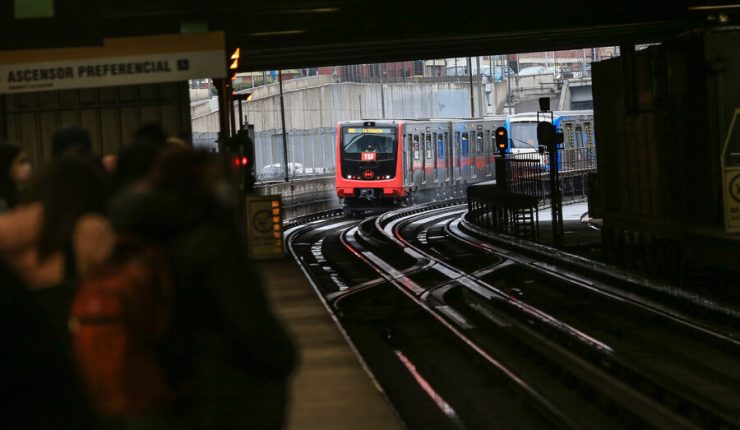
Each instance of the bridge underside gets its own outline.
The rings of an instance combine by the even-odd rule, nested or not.
[[[367,63],[389,60],[517,52],[637,43],[659,40],[686,29],[706,24],[709,18],[717,20],[717,9],[695,10],[707,6],[703,0],[658,0],[650,2],[626,1],[594,2],[583,0],[568,0],[547,4],[538,1],[500,2],[471,1],[451,3],[415,0],[404,2],[377,0],[370,3],[354,0],[265,2],[213,0],[205,8],[202,2],[159,0],[141,2],[86,1],[55,4],[50,18],[16,19],[12,1],[0,6],[0,50],[100,45],[103,38],[139,35],[224,30],[228,49],[242,47],[241,71],[340,64]],[[732,22],[738,9],[723,10]],[[29,25],[36,31],[28,32]]]

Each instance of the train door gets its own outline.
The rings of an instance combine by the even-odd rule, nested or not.
[[[575,151],[575,146],[574,123],[565,123],[564,149],[560,150],[558,159],[559,163],[558,167],[561,172],[572,167],[574,163]]]
[[[454,175],[455,180],[459,180],[461,176],[461,134],[459,131],[455,131],[453,136],[454,156],[453,165],[454,163],[455,177]]]
[[[439,170],[437,167],[437,162],[439,159],[439,152],[437,146],[437,138],[439,137],[439,133],[432,133],[432,143],[431,141],[432,149],[432,182],[439,182]]]
[[[583,146],[583,132],[582,128],[579,123],[575,128],[575,146],[574,150],[575,154],[573,158],[576,164],[576,165],[570,167],[575,169],[579,169],[583,168],[584,151]]]
[[[471,163],[471,178],[477,178],[477,173],[478,168],[477,164],[478,154],[479,149],[478,146],[478,133],[475,131],[471,131],[471,136],[470,145],[471,147],[469,151],[470,155]]]
[[[410,179],[410,186],[416,183],[415,173],[417,166],[421,163],[420,144],[420,137],[418,133],[414,133],[412,139],[412,152],[413,156],[410,165],[410,169],[409,173]]]
[[[424,152],[425,156],[424,157],[425,162],[424,175],[424,179],[423,183],[427,182],[429,174],[428,174],[426,169],[433,170],[433,161],[432,156],[433,158],[432,143],[432,133],[426,133],[425,137]]]
[[[585,147],[584,151],[586,155],[586,159],[588,160],[588,168],[594,168],[595,166],[596,154],[594,150],[594,138],[592,129],[592,125],[589,121],[584,124],[586,138]]]
[[[493,154],[492,147],[492,135],[491,137],[492,131],[490,130],[484,130],[482,131],[484,138],[484,148],[485,168],[486,176],[492,176],[491,162],[492,152]]]
[[[445,181],[448,182],[453,178],[453,170],[452,153],[450,141],[449,136],[449,131],[445,131],[443,136],[446,157],[445,158],[445,164],[446,170],[445,177]]]
[[[427,138],[429,134],[421,133],[421,144],[422,148],[421,149],[422,153],[421,158],[421,184],[425,184],[427,180],[426,168],[428,164],[427,159],[428,149],[426,143]]]
[[[412,148],[411,149],[412,141],[412,134],[405,134],[404,137],[403,150],[403,154],[402,175],[404,179],[403,184],[404,186],[408,186],[412,183],[413,179],[413,173]]]
[[[431,146],[434,146],[434,182],[439,182],[442,174],[439,170],[439,162],[444,155],[444,150],[442,147],[442,133],[436,132],[438,133],[434,133],[434,144]]]
[[[469,179],[471,175],[471,164],[469,138],[469,133],[466,131],[462,132],[461,139],[461,158],[465,160],[462,164],[461,168],[463,169],[462,176],[465,179]]]

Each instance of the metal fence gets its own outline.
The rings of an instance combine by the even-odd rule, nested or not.
[[[329,175],[334,174],[336,165],[335,150],[336,128],[317,128],[301,130],[291,130],[287,133],[288,167],[290,177],[299,177],[317,175]],[[281,179],[285,177],[283,136],[279,129],[255,132],[256,172],[258,180],[265,181]]]
[[[547,153],[531,152],[527,153],[509,154],[505,160],[506,166],[507,188],[511,193],[535,197],[543,204],[547,204],[550,197],[550,163]],[[580,148],[567,148],[558,150],[560,188],[566,201],[587,198],[588,192],[588,174],[596,171],[596,150],[594,146]]]

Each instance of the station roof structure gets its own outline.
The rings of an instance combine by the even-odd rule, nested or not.
[[[290,0],[268,1],[242,0],[211,0],[207,2],[188,0],[84,0],[60,2],[51,0],[17,0],[0,4],[0,50],[6,50],[100,45],[104,38],[224,30],[227,49],[241,48],[240,71],[374,62],[401,59],[522,52],[550,49],[564,49],[657,41],[681,31],[721,20],[737,21],[740,17],[740,4],[729,0],[629,0],[613,1],[573,0],[547,1],[525,0],[512,1],[356,0]],[[17,6],[29,3],[40,11],[36,17],[33,10],[19,14]]]

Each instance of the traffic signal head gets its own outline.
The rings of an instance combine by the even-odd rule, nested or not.
[[[234,168],[245,168],[247,167],[249,163],[249,159],[247,156],[243,155],[236,155],[238,156],[234,156],[232,160],[232,164]]]
[[[234,167],[241,167],[251,169],[255,161],[255,157],[254,144],[252,140],[248,135],[247,130],[241,130],[235,135],[230,137],[227,143],[227,148],[233,157],[232,162]]]
[[[508,148],[508,133],[505,127],[499,127],[494,131],[495,137],[496,148],[497,147],[501,154],[504,154]]]
[[[562,132],[558,132],[555,126],[551,123],[543,121],[538,123],[537,129],[537,133],[538,143],[540,146],[551,147],[555,148],[560,144],[564,142],[564,135]]]

